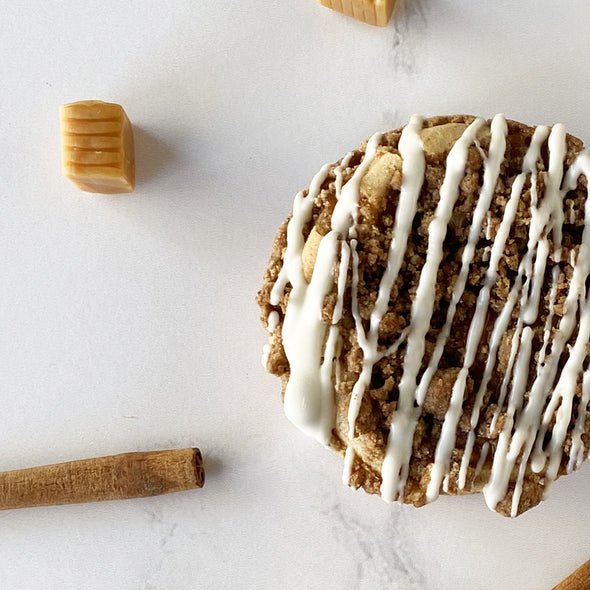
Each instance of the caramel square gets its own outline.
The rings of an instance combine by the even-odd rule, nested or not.
[[[60,110],[62,149],[62,170],[64,175],[80,189],[87,192],[109,194],[133,192],[135,183],[135,165],[133,132],[131,124],[123,108],[119,104],[90,100],[63,105]]]
[[[346,15],[371,25],[380,26],[386,26],[391,18],[396,0],[318,0],[322,5],[340,12]]]

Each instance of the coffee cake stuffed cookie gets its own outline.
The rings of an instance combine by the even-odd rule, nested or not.
[[[423,505],[443,494],[483,493],[489,508],[514,517],[541,502],[555,479],[578,468],[590,451],[590,299],[590,204],[587,181],[590,171],[590,153],[560,125],[532,127],[497,116],[488,121],[470,116],[413,117],[404,128],[375,135],[335,164],[324,166],[295,200],[291,214],[278,231],[258,301],[269,338],[263,360],[268,371],[281,377],[285,411],[289,419],[304,432],[345,455],[343,479],[350,486],[381,495],[384,500]]]

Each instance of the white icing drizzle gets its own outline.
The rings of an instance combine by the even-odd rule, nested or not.
[[[543,344],[539,353],[538,364],[540,365],[544,364],[545,360],[547,347],[549,343],[553,321],[555,304],[555,300],[557,295],[558,283],[561,272],[559,265],[555,264],[552,270],[552,279],[549,300],[548,313],[544,328]]]
[[[545,411],[545,417],[541,420],[545,401],[553,385],[562,353],[574,330],[577,309],[590,268],[586,262],[575,267],[564,306],[565,312],[560,321],[553,340],[550,353],[543,365],[537,364],[537,375],[530,389],[528,402],[522,409],[522,400],[516,402],[519,414],[513,427],[507,422],[500,437],[500,442],[494,456],[491,478],[484,490],[484,495],[489,506],[494,509],[500,500],[506,495],[514,466],[519,458],[521,462],[513,498],[512,514],[517,514],[518,498],[533,445],[535,449],[530,468],[534,471],[540,472],[550,460],[545,476],[545,491],[557,475],[557,464],[561,458],[565,431],[571,418],[571,402],[577,381],[571,375],[578,375],[581,370],[580,350],[586,329],[590,332],[590,321],[584,321],[588,314],[582,314],[579,332],[574,347],[575,355],[572,350]],[[550,153],[548,182],[545,197],[539,209],[549,213],[554,244],[554,259],[559,260],[561,245],[561,229],[563,222],[563,197],[567,191],[575,187],[582,163],[587,160],[587,154],[583,154],[577,158],[561,188],[565,155],[565,132],[562,126],[554,126],[548,141]],[[556,416],[556,422],[547,453],[543,448],[547,425],[557,408],[557,401],[561,398],[562,404]],[[590,251],[588,224],[590,220],[590,204],[586,201],[585,224],[580,251]],[[531,221],[530,235],[534,230],[533,219]],[[565,417],[569,406],[570,416]],[[583,345],[585,357],[585,341]]]
[[[348,414],[349,429],[348,438],[354,438],[355,423],[359,412],[363,394],[370,381],[374,365],[382,357],[378,350],[378,331],[381,320],[388,307],[392,287],[399,273],[407,245],[407,241],[415,214],[425,168],[424,156],[418,132],[422,125],[422,119],[414,116],[402,132],[399,143],[399,149],[403,160],[402,177],[403,178],[398,207],[396,211],[393,234],[388,254],[387,268],[380,282],[378,296],[370,320],[369,333],[365,334],[357,307],[356,298],[358,279],[358,261],[356,257],[356,241],[353,247],[354,262],[353,267],[353,313],[357,330],[357,338],[363,352],[363,363],[361,373],[353,389]],[[349,475],[353,455],[347,451],[344,479]]]
[[[273,334],[279,322],[279,315],[277,311],[274,310],[269,313],[267,320],[267,330],[269,334]],[[262,359],[261,359],[263,368],[266,368],[271,348],[270,342],[264,345],[263,350]]]
[[[368,141],[364,157],[346,183],[342,176],[353,154],[348,154],[334,171],[337,202],[332,215],[330,231],[321,239],[311,280],[307,284],[301,266],[305,226],[311,221],[312,207],[330,173],[326,165],[314,178],[307,193],[298,193],[288,226],[283,265],[271,294],[271,305],[278,306],[289,283],[291,287],[282,326],[282,337],[291,372],[285,393],[285,411],[292,422],[325,445],[329,443],[335,419],[334,386],[340,387],[340,323],[349,275],[351,307],[358,344],[363,352],[362,368],[352,390],[348,411],[348,439],[342,480],[348,485],[353,470],[356,421],[376,363],[406,346],[396,408],[393,414],[382,469],[381,495],[385,501],[402,500],[411,459],[414,434],[428,388],[443,356],[481,236],[489,242],[482,254],[487,266],[468,331],[463,362],[455,380],[437,444],[426,499],[432,501],[450,486],[450,465],[470,373],[482,343],[492,293],[525,188],[531,195],[527,247],[504,305],[496,317],[487,340],[488,354],[471,413],[470,426],[458,476],[459,490],[481,476],[493,450],[491,474],[483,490],[487,505],[494,510],[512,488],[511,515],[517,515],[528,471],[544,472],[546,490],[559,473],[565,440],[574,416],[568,472],[578,468],[586,456],[582,437],[590,403],[590,368],[584,369],[590,337],[590,294],[586,293],[586,281],[590,273],[590,199],[586,199],[583,235],[577,252],[571,248],[569,262],[573,270],[558,326],[553,325],[561,272],[562,229],[567,205],[569,224],[577,222],[573,199],[564,202],[565,195],[575,188],[581,174],[590,179],[590,154],[582,151],[564,175],[566,150],[565,131],[562,125],[536,128],[524,158],[522,172],[515,177],[499,224],[493,229],[490,209],[505,156],[507,124],[502,114],[492,120],[489,153],[482,149],[476,137],[486,122],[475,118],[449,152],[438,204],[428,228],[427,253],[411,308],[409,323],[390,347],[379,351],[378,332],[405,257],[425,173],[425,156],[419,133],[424,119],[415,115],[402,131],[398,147],[402,162],[402,181],[387,260],[368,326],[365,330],[358,307],[359,267],[356,230],[360,183],[377,152],[382,136],[377,133]],[[484,160],[483,180],[445,318],[424,372],[418,380],[434,308],[438,272],[443,256],[443,245],[465,172],[469,147],[476,146]],[[476,466],[470,471],[476,432],[502,344],[511,328],[510,351],[490,429],[501,428],[494,451],[488,440],[481,443]],[[538,195],[537,166],[546,141],[550,156],[543,195]],[[542,343],[536,349],[534,325],[538,322],[543,293],[549,287]],[[330,324],[321,318],[323,301],[336,282],[336,301]],[[278,324],[279,314],[273,310],[267,322],[271,335]],[[536,377],[529,385],[530,362],[536,362]],[[550,286],[545,284],[548,263],[551,274]]]
[[[488,441],[483,443],[479,458],[474,473],[474,479],[477,479],[481,473],[481,472],[486,461],[490,446]]]
[[[304,278],[301,261],[301,254],[304,246],[303,227],[311,218],[314,200],[319,194],[322,185],[328,176],[329,166],[325,165],[311,182],[307,195],[300,191],[295,199],[292,217],[287,226],[287,247],[285,251],[283,265],[271,293],[271,304],[278,305],[286,285],[290,283],[292,287],[282,326],[283,345],[290,364],[291,374],[285,393],[285,411],[290,420],[305,432],[326,446],[329,442],[334,420],[333,392],[331,387],[327,391],[320,371],[323,346],[327,327],[321,320],[320,310],[324,298],[331,286],[331,273],[314,272],[309,287]],[[329,240],[322,240],[322,252],[318,251],[318,262],[328,264],[330,260]]]
[[[526,253],[519,265],[519,274],[512,289],[516,297],[521,288],[520,307],[521,311],[517,319],[517,324],[511,343],[510,355],[506,372],[502,382],[497,408],[490,427],[494,429],[500,411],[503,406],[510,383],[524,325],[534,323],[537,317],[540,296],[549,249],[547,237],[540,237],[540,232],[542,232],[549,220],[550,210],[546,208],[544,212],[538,209],[536,205],[538,199],[534,198],[531,204],[531,227],[536,229],[530,233]],[[524,172],[518,177],[524,181],[527,174],[531,173],[531,186],[535,186],[536,173],[535,169],[536,161],[540,155],[541,143],[535,143],[534,138],[525,158]],[[546,134],[544,129],[537,139],[545,138]],[[532,259],[536,247],[536,259],[534,265]],[[523,275],[525,282],[523,286]],[[558,268],[557,264],[554,269]]]
[[[428,366],[418,386],[416,396],[418,403],[422,404],[428,387],[442,357],[451,329],[457,306],[465,290],[471,263],[474,257],[477,244],[479,240],[484,217],[488,219],[488,232],[490,224],[489,209],[500,172],[500,166],[504,158],[506,129],[506,121],[501,117],[496,117],[492,122],[491,129],[492,133],[489,156],[485,161],[484,184],[474,212],[467,243],[462,253],[460,273],[454,286],[445,322],[438,336],[433,354]]]
[[[448,493],[449,489],[450,481],[450,475],[451,474],[447,473],[444,478],[442,484],[442,488],[445,493]]]
[[[570,199],[568,203],[569,207],[569,224],[574,224],[575,222],[576,216],[575,205],[573,199]]]
[[[549,484],[556,476],[563,452],[563,444],[571,417],[573,398],[586,354],[587,343],[590,339],[590,294],[586,293],[586,281],[590,273],[590,199],[586,199],[585,210],[584,228],[577,258],[573,271],[570,288],[565,301],[565,313],[560,322],[551,351],[552,356],[555,348],[561,352],[571,336],[575,328],[577,312],[579,311],[579,327],[577,336],[573,347],[568,347],[569,356],[545,410],[536,441],[532,465],[533,470],[539,472],[549,462],[545,477]],[[580,175],[583,174],[590,179],[590,153],[586,151],[578,156],[568,171],[564,183],[563,193],[574,188]],[[544,437],[554,414],[555,422],[547,449],[543,449]]]
[[[523,272],[526,280],[521,296],[520,309],[515,333],[512,339],[509,368],[503,380],[501,396],[497,406],[502,407],[506,390],[506,382],[515,366],[515,382],[524,373],[523,379],[528,378],[529,361],[513,364],[517,354],[521,357],[528,350],[528,358],[530,354],[526,339],[531,332],[527,329],[523,330],[524,323],[532,323],[536,318],[538,309],[528,307],[530,289],[534,292],[534,272],[532,261],[533,254],[537,248],[537,258],[547,257],[548,249],[541,246],[543,242],[542,233],[551,230],[554,241],[554,259],[558,260],[561,246],[561,228],[556,232],[555,227],[559,218],[558,210],[563,197],[559,190],[563,173],[563,164],[565,156],[565,135],[562,126],[554,126],[548,139],[550,155],[549,170],[545,195],[540,207],[531,206],[531,217],[527,250],[519,266],[519,279]],[[544,389],[546,381],[535,379],[538,386],[537,392],[532,388],[526,410],[520,412],[515,425],[514,414],[522,409],[522,393],[513,385],[504,427],[500,435],[493,462],[490,480],[484,488],[484,496],[489,507],[494,509],[500,500],[505,497],[514,467],[524,449],[522,463],[526,466],[532,445],[535,439],[536,431],[533,427],[537,404],[531,403],[531,399],[541,400],[540,392]],[[513,496],[512,514],[516,513],[526,467],[522,467],[519,472]],[[515,287],[519,287],[520,280],[516,280]],[[548,226],[552,217],[553,225]]]
[[[581,373],[584,360],[586,356],[586,348],[590,338],[590,317],[589,298],[582,302],[579,330],[574,346],[569,350],[569,357],[562,371],[558,382],[554,389],[551,400],[547,407],[543,421],[543,426],[546,427],[550,421],[552,416],[555,415],[555,423],[549,443],[546,451],[549,463],[545,477],[551,481],[556,478],[563,452],[563,446],[572,414],[574,398],[578,377]],[[558,411],[554,410],[559,403]]]
[[[515,379],[513,384],[508,407],[504,429],[500,434],[496,450],[497,454],[507,454],[510,443],[510,437],[514,423],[514,417],[516,412],[522,405],[528,377],[528,372],[532,349],[533,332],[531,328],[527,326],[523,331],[518,358],[515,367]],[[519,478],[514,494],[518,507],[518,500],[520,496],[522,486]],[[509,477],[514,463],[509,460],[506,471]],[[492,496],[492,492],[487,491],[486,499]],[[494,473],[492,476],[492,483],[494,478]],[[493,468],[498,469],[495,464]]]
[[[274,311],[271,311],[268,317],[268,323],[267,330],[272,334],[276,328],[279,322],[279,316],[278,312],[273,310]]]
[[[497,269],[504,250],[509,233],[515,218],[527,174],[535,169],[537,160],[540,156],[541,147],[548,134],[548,129],[544,127],[539,127],[535,131],[526,155],[524,163],[524,171],[515,180],[512,186],[510,198],[505,208],[504,213],[493,244],[490,262],[484,280],[484,285],[478,296],[476,313],[486,313],[489,302],[490,291],[497,279]],[[471,426],[461,464],[459,476],[459,489],[464,489],[472,451],[475,441],[475,430],[479,421],[480,413],[486,391],[494,370],[498,351],[504,335],[507,331],[522,283],[522,277],[520,272],[510,292],[505,306],[494,324],[489,342],[490,351],[487,359],[483,377],[476,397],[471,419]],[[495,415],[490,426],[490,430],[494,429],[497,416]]]
[[[582,392],[582,397],[578,408],[578,412],[575,425],[572,434],[572,444],[570,454],[570,459],[567,468],[568,473],[571,473],[573,470],[578,469],[586,457],[584,455],[584,448],[582,440],[582,436],[588,411],[588,405],[590,401],[590,370],[586,370],[583,375]]]
[[[263,347],[262,358],[261,356],[261,361],[262,367],[266,369],[270,352],[271,350],[271,345],[270,343],[266,343]]]
[[[453,209],[459,194],[459,185],[464,175],[468,149],[474,142],[477,133],[484,123],[483,119],[476,119],[465,131],[449,152],[447,160],[447,172],[440,190],[440,198],[428,230],[428,248],[426,260],[422,270],[411,311],[410,328],[400,384],[397,411],[393,414],[382,471],[381,495],[385,501],[392,501],[403,496],[412,449],[413,435],[420,411],[415,402],[421,403],[415,397],[417,376],[421,365],[425,347],[425,338],[429,328],[434,306],[438,269],[443,256],[443,244]]]
[[[483,186],[475,209],[467,243],[462,254],[462,265],[454,287],[445,323],[438,336],[434,352],[427,368],[418,386],[416,397],[418,404],[422,404],[429,384],[440,362],[451,329],[457,306],[464,292],[471,264],[475,254],[476,245],[479,240],[484,217],[487,216],[489,225],[489,209],[500,172],[500,167],[503,160],[506,146],[505,138],[507,131],[506,123],[503,117],[498,116],[492,121],[489,157],[485,161],[485,166]],[[450,405],[453,411],[446,415],[451,419],[445,421],[439,442],[437,446],[435,461],[426,498],[431,502],[438,494],[441,479],[448,474],[448,463],[455,441],[454,432],[461,414],[464,389],[470,366],[474,360],[478,342],[483,328],[483,322],[478,322],[471,323],[479,333],[478,338],[470,332],[464,365],[453,389]],[[484,308],[480,307],[476,313]]]
[[[305,281],[301,263],[304,240],[303,228],[311,218],[313,203],[328,176],[329,166],[324,166],[312,181],[306,197],[301,192],[296,196],[292,217],[287,228],[287,246],[284,256],[284,262],[271,294],[271,304],[277,305],[287,283],[292,286],[282,328],[283,344],[290,367],[290,377],[285,390],[284,403],[286,416],[299,428],[325,445],[329,444],[334,423],[334,392],[332,382],[332,366],[336,349],[335,330],[328,330],[321,316],[323,302],[333,285],[333,269],[336,263],[339,243],[354,236],[355,230],[360,181],[365,174],[379,144],[382,134],[375,134],[368,142],[364,159],[347,183],[340,187],[340,193],[332,217],[332,228],[320,241],[313,273],[309,284]],[[325,346],[324,341],[330,346],[328,351]]]

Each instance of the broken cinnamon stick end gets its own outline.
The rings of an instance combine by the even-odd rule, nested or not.
[[[118,480],[118,487],[121,491],[125,488],[127,497],[147,497],[195,489],[203,487],[205,476],[202,454],[198,448],[188,448],[184,449],[178,449],[128,454],[128,470],[123,470]]]
[[[205,481],[205,471],[201,451],[197,448],[193,448],[193,463],[195,470],[195,483],[197,488],[203,488]]]

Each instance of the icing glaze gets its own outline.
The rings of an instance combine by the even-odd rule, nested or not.
[[[431,468],[425,500],[432,501],[450,486],[450,464],[471,370],[484,339],[489,350],[469,418],[470,425],[457,479],[459,490],[484,473],[485,465],[491,463],[483,491],[488,506],[493,510],[512,491],[511,515],[517,515],[527,472],[543,472],[545,491],[557,476],[563,453],[563,445],[570,427],[572,443],[567,471],[577,469],[586,457],[582,436],[590,402],[590,369],[585,366],[590,335],[590,301],[585,289],[590,270],[590,199],[585,203],[583,236],[576,250],[570,250],[571,277],[562,315],[555,327],[555,306],[559,283],[563,276],[561,254],[564,223],[574,223],[576,216],[573,199],[564,200],[582,175],[590,178],[590,153],[582,151],[566,170],[566,134],[562,125],[536,127],[526,152],[521,172],[515,176],[499,224],[493,228],[490,209],[506,155],[507,121],[499,114],[491,121],[488,153],[481,149],[477,136],[487,126],[483,119],[474,119],[450,149],[434,215],[428,226],[428,251],[418,282],[408,325],[393,345],[383,351],[378,344],[379,327],[388,308],[392,288],[402,267],[425,175],[425,154],[420,134],[424,119],[414,115],[401,133],[398,148],[402,164],[402,180],[385,267],[368,324],[362,321],[358,305],[359,267],[357,228],[361,182],[377,156],[382,134],[370,137],[363,157],[346,183],[342,175],[351,162],[352,152],[333,170],[336,199],[329,231],[321,238],[311,278],[307,283],[301,266],[305,227],[312,219],[312,207],[330,173],[330,166],[322,167],[306,192],[296,195],[281,269],[271,293],[271,304],[278,307],[289,284],[290,290],[281,328],[282,341],[291,371],[285,392],[285,411],[291,422],[324,445],[329,445],[336,420],[335,393],[341,378],[339,322],[342,316],[348,277],[350,281],[350,303],[356,338],[363,354],[362,365],[350,397],[343,481],[349,483],[355,460],[356,421],[376,363],[405,346],[397,404],[393,412],[381,472],[381,495],[385,501],[402,500],[412,456],[414,434],[428,389],[441,361],[481,238],[488,240],[483,255],[486,267],[469,327],[462,364],[455,379]],[[420,374],[434,307],[437,275],[444,252],[443,246],[464,175],[470,146],[476,146],[483,158],[483,178],[444,321],[424,371]],[[528,240],[505,304],[492,323],[487,337],[484,329],[489,321],[490,299],[525,189],[530,193]],[[485,396],[495,370],[500,346],[508,336],[510,350],[490,428],[498,433],[495,450],[486,440],[476,458],[472,457]],[[534,332],[532,326],[539,318],[543,289],[548,286],[549,292],[542,342],[534,360]],[[546,145],[549,159],[542,196],[538,189],[537,164]],[[337,293],[330,323],[321,317],[325,296]],[[280,320],[276,310],[268,318],[268,331],[273,334]],[[530,364],[535,365],[536,375],[529,384]]]

